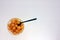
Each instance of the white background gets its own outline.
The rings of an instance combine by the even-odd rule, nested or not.
[[[60,0],[0,0],[0,40],[60,40]],[[9,20],[9,19],[13,18],[16,17],[22,19],[23,21],[26,20],[33,18],[35,18],[36,16],[37,20],[32,22],[26,23],[25,22],[25,27],[23,32],[20,34],[16,36],[14,36],[8,32],[7,28],[7,24]]]

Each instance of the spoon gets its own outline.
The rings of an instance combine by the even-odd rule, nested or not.
[[[18,26],[22,24],[23,23],[29,22],[32,21],[37,20],[37,18],[34,18],[32,19],[21,22],[18,24],[17,23]]]

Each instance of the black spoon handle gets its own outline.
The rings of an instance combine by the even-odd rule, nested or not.
[[[34,18],[32,19],[21,22],[23,23],[33,21],[37,19],[38,18]]]
[[[20,24],[17,25],[21,25],[21,23],[25,23],[28,22],[33,21],[38,19],[36,18],[34,18],[32,19],[21,22],[20,23]]]

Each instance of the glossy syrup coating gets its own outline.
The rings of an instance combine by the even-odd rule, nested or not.
[[[18,26],[18,24],[22,21],[18,18],[12,18],[8,23],[8,30],[14,35],[16,35],[22,32],[23,32],[24,28],[24,24],[22,22],[22,24]]]

